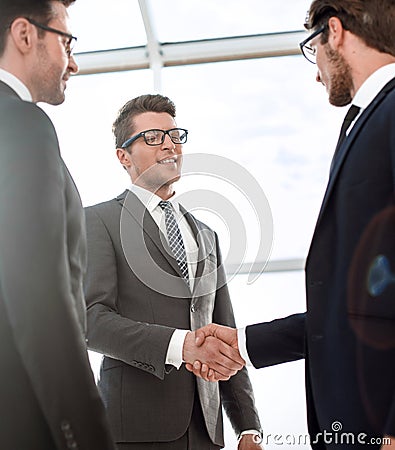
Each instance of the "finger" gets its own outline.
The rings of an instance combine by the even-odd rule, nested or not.
[[[193,365],[188,363],[186,363],[185,366],[188,371],[193,372]]]
[[[228,378],[241,370],[245,363],[236,349],[232,347],[220,340],[210,335],[205,338],[204,344],[198,349],[195,343],[196,334],[206,335],[206,331],[202,330],[210,330],[210,326],[207,326],[195,332],[188,333],[185,339],[183,350],[183,357],[185,361],[191,363],[197,360],[205,363],[211,368],[218,372],[223,376]],[[201,371],[201,366],[194,366],[192,370],[194,374],[204,377],[207,373],[207,369],[205,369],[205,374],[197,373]]]
[[[221,342],[220,347],[220,351],[222,355],[233,361],[239,366],[240,366],[238,370],[240,370],[246,363],[244,359],[241,356],[238,350],[234,348],[223,342]]]
[[[194,361],[193,365],[193,369],[199,371],[201,370],[202,365],[200,361],[196,360],[197,361]]]
[[[215,365],[214,364],[213,369],[218,375],[219,376],[216,375],[217,378],[222,380],[224,379],[228,379],[235,375],[238,371],[239,370],[231,370],[225,367],[219,365]]]
[[[231,348],[226,344],[211,336],[206,338],[206,343],[201,349],[199,359],[205,363],[211,368],[218,372],[222,375],[228,377],[232,376],[244,367],[244,360],[238,356],[238,352]],[[232,356],[236,361],[228,357],[227,354]]]
[[[187,363],[185,365],[186,369],[191,372],[196,376],[210,382],[225,381],[229,379],[229,376],[225,376],[211,369],[205,364],[200,365],[200,362],[196,361],[194,365]]]
[[[216,361],[212,360],[208,361],[207,362],[208,367],[216,372],[218,372],[221,376],[222,377],[228,378],[236,374],[239,370],[238,368],[232,368],[228,367],[234,365],[234,362],[225,358],[220,357],[215,360]]]
[[[194,369],[193,372],[195,376],[201,378],[206,381],[210,381],[207,374],[208,374],[208,370],[207,372],[203,372],[200,370],[198,370]]]
[[[208,375],[208,374],[210,370],[206,363],[205,365],[204,363],[200,365],[200,373],[199,371],[201,378],[202,378],[206,381],[210,381]],[[196,368],[197,370],[197,367]]]
[[[198,361],[195,361],[192,367],[194,375],[199,377],[207,381],[213,382],[220,381],[228,380],[230,377],[214,370],[208,367],[208,365],[203,363],[203,364]]]
[[[209,370],[209,369],[208,365],[203,363],[201,366],[201,370],[202,374],[206,374],[204,375],[208,374]]]
[[[194,374],[194,375],[202,378],[207,381],[209,381],[208,376],[209,368],[206,364],[202,364],[200,361],[196,361],[193,363],[192,370]]]
[[[208,380],[211,382],[224,381],[226,381],[230,379],[230,377],[227,377],[213,370],[212,369],[208,376]]]
[[[215,334],[216,328],[219,326],[215,324],[208,324],[195,331],[195,345],[199,347],[200,346],[204,343],[205,339],[209,336],[214,336]]]
[[[237,371],[241,370],[244,366],[246,362],[239,356],[238,352],[234,353],[230,351],[228,345],[220,343],[222,344],[219,346],[218,353],[213,358],[217,364],[226,368],[231,371]],[[214,364],[209,363],[209,366],[214,369],[217,370]]]

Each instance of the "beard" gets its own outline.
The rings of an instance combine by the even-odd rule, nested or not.
[[[331,64],[332,72],[330,79],[330,83],[328,91],[330,104],[337,106],[344,106],[352,102],[352,98],[353,82],[351,74],[351,68],[342,55],[336,51],[327,46],[325,51],[328,59],[328,63]]]
[[[43,102],[53,105],[58,105],[64,102],[65,97],[62,82],[64,72],[60,62],[51,60],[49,52],[43,43],[38,43],[38,50],[37,65],[35,73],[37,74],[34,80],[35,91],[37,97],[36,101]]]

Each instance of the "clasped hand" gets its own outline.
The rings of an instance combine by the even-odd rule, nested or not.
[[[186,363],[186,368],[197,376],[201,377],[207,381],[226,381],[244,367],[245,361],[240,355],[238,347],[237,330],[232,328],[214,324],[210,324],[193,332],[189,332],[185,339],[183,350],[183,358]]]

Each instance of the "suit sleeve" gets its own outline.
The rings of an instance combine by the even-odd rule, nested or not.
[[[15,343],[37,398],[50,428],[58,449],[66,449],[68,444],[65,432],[77,443],[79,449],[91,450],[92,448],[113,449],[112,439],[108,431],[104,408],[95,385],[87,356],[85,339],[77,318],[74,301],[72,297],[66,234],[67,223],[66,216],[64,173],[55,132],[51,123],[43,111],[33,104],[18,101],[12,102],[6,114],[2,114],[0,128],[3,146],[0,156],[0,284],[7,314],[13,330]]]
[[[115,359],[119,360],[163,379],[171,368],[165,365],[165,361],[169,343],[175,328],[154,324],[136,321],[122,315],[119,310],[118,303],[118,275],[116,254],[111,234],[105,224],[105,220],[92,206],[85,210],[86,218],[88,249],[88,267],[85,285],[88,323],[88,346],[93,350]]]
[[[236,435],[245,430],[253,429],[261,431],[261,426],[255,404],[252,386],[248,374],[247,370],[244,368],[226,382],[219,382],[220,392],[222,402]],[[217,289],[216,293],[215,306],[213,314],[213,322],[223,325],[234,327],[236,326],[231,302],[226,281],[226,277],[223,265],[217,235],[216,241],[218,268]]]
[[[305,357],[305,313],[301,313],[272,321],[258,324],[251,325],[246,327],[247,351],[252,364],[257,368],[261,368],[295,360],[301,359]]]

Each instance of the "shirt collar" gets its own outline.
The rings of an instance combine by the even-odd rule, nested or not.
[[[15,91],[22,100],[32,102],[32,98],[31,94],[26,86],[15,76],[9,72],[5,71],[5,70],[0,68],[0,80],[6,84]]]
[[[135,184],[132,184],[127,188],[136,195],[150,213],[152,213],[158,205],[163,199],[157,195]],[[180,211],[180,205],[176,199],[175,201],[175,192],[172,197],[168,200],[172,205],[175,211],[178,212]]]
[[[359,106],[362,110],[367,108],[369,105],[377,95],[388,82],[395,77],[395,63],[391,63],[380,68],[368,77],[358,90],[353,99],[352,104]]]

